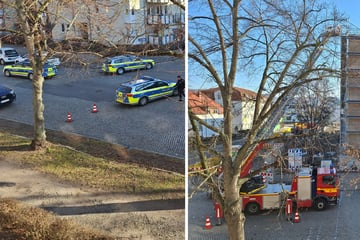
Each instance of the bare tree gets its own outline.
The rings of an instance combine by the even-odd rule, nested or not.
[[[189,117],[192,128],[195,132],[196,145],[203,169],[202,175],[213,188],[214,197],[220,202],[224,210],[224,215],[228,226],[230,239],[245,239],[244,225],[245,219],[242,209],[242,203],[239,191],[242,185],[251,175],[247,170],[253,155],[260,150],[264,142],[271,139],[272,129],[279,120],[285,105],[289,103],[294,92],[301,86],[312,81],[318,81],[327,76],[334,74],[333,66],[329,64],[328,58],[333,57],[326,46],[330,38],[336,34],[338,19],[334,13],[327,15],[327,6],[315,0],[305,0],[300,2],[280,1],[275,0],[233,1],[199,0],[189,2],[189,59],[195,64],[189,64],[191,73],[191,66],[200,67],[210,75],[217,85],[221,93],[224,111],[224,122],[222,128],[215,128],[207,124],[189,110]],[[252,77],[258,84],[258,92],[254,109],[253,125],[246,137],[245,142],[238,150],[233,160],[232,155],[232,92],[239,73],[246,71],[255,73]],[[198,124],[204,125],[219,134],[219,140],[222,144],[222,151],[218,151],[211,146],[205,144],[196,132]],[[209,165],[205,151],[210,152],[219,158],[223,173],[223,189],[217,186],[216,178],[212,177],[215,171]]]
[[[325,80],[310,83],[300,88],[297,94],[294,98],[296,99],[295,109],[297,114],[298,122],[308,125],[307,126],[311,129],[322,131],[324,127],[330,124],[331,118],[336,106],[339,102],[334,95],[333,88],[332,90],[329,81],[324,79]]]
[[[34,124],[34,137],[31,145],[33,149],[38,149],[46,146],[46,140],[43,97],[43,86],[44,78],[42,75],[44,65],[46,61],[46,58],[43,53],[47,52],[47,35],[46,37],[43,17],[43,13],[45,12],[50,1],[45,1],[42,3],[36,1],[22,0],[16,0],[15,4],[16,4],[15,8],[18,16],[20,25],[28,52],[30,61],[33,68],[33,77],[32,81],[33,89]]]

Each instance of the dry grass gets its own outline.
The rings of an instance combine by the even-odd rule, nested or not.
[[[185,196],[185,180],[184,175],[174,173],[132,164],[121,163],[90,155],[62,145],[54,144],[50,143],[46,150],[40,151],[30,151],[28,147],[31,141],[30,139],[12,135],[7,133],[0,133],[0,149],[2,157],[18,163],[38,170],[44,173],[50,174],[60,179],[84,186],[100,189],[113,192],[132,193],[161,194],[162,198],[172,196],[177,198]]]
[[[31,151],[29,147],[31,139],[7,133],[0,132],[0,159],[5,159],[24,167],[32,168],[72,184],[99,189],[111,192],[143,194],[153,199],[177,199],[185,197],[185,179],[184,175],[151,167],[147,167],[143,164],[131,163],[126,163],[126,159],[121,159],[117,161],[113,158],[94,156],[60,144],[49,143],[48,147],[44,150],[38,151]],[[36,240],[79,239],[114,239],[113,237],[99,231],[86,229],[68,220],[63,219],[41,209],[27,206],[18,202],[0,198],[0,239]],[[94,141],[89,148],[96,149],[104,149],[104,143]],[[128,236],[115,239],[134,239]],[[144,152],[141,156],[145,161],[147,156]],[[71,146],[75,146],[74,140]]]
[[[35,240],[66,240],[78,239],[91,240],[111,240],[115,238],[99,231],[87,229],[72,222],[58,217],[41,209],[30,207],[15,201],[3,199],[0,199],[0,239]]]

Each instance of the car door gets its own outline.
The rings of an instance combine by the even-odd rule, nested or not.
[[[124,65],[126,70],[128,70],[126,71],[132,70],[137,68],[137,64],[132,57],[128,56],[126,56],[125,58],[124,56],[123,63]]]
[[[7,69],[10,71],[11,75],[18,76],[23,76],[24,70],[23,64],[19,63],[15,63],[17,64],[13,64],[10,68]]]
[[[158,81],[157,84],[157,90],[160,98],[162,96],[167,96],[172,94],[172,90],[167,83],[162,81]]]
[[[145,68],[145,64],[143,60],[142,59],[138,57],[134,57],[133,60],[134,64],[135,62],[134,66],[136,66],[136,69],[141,69]]]
[[[156,99],[158,97],[157,86],[156,82],[151,82],[149,83],[145,86],[143,90],[145,95],[151,100]]]

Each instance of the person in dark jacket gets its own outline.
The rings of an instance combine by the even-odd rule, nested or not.
[[[182,101],[182,97],[186,98],[185,97],[185,81],[181,76],[177,76],[177,82],[175,86],[176,87],[178,88],[179,100],[180,101]]]

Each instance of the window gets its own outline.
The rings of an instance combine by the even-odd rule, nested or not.
[[[151,83],[147,85],[146,85],[143,90],[148,90],[152,89],[156,87],[156,84],[155,83]]]
[[[322,178],[323,184],[334,185],[335,185],[335,180],[334,176],[323,176]]]
[[[157,82],[156,86],[157,84],[157,87],[165,87],[166,86],[167,88],[168,84],[164,82]]]

